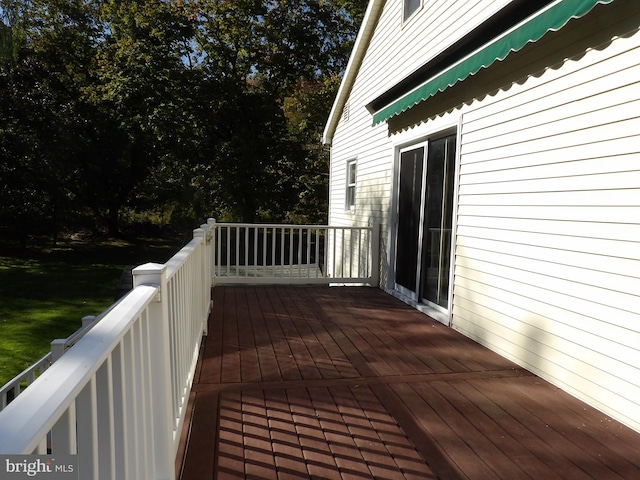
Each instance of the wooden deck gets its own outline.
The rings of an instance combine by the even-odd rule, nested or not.
[[[235,479],[397,479],[640,479],[640,435],[461,335],[374,288],[284,287],[215,287],[214,310],[196,376],[177,469],[182,480]]]

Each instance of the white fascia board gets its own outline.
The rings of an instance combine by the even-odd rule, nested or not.
[[[378,21],[379,15],[386,0],[370,0],[361,26],[358,34],[341,83],[326,124],[322,139],[323,144],[330,146],[339,121],[342,115],[342,111],[346,103],[372,36]]]

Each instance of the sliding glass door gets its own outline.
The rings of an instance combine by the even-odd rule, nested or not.
[[[453,219],[453,198],[455,167],[456,134],[430,140],[425,143],[402,150],[399,159],[399,177],[397,191],[396,261],[395,266],[396,289],[417,301],[448,309],[451,249],[451,231]]]
[[[421,211],[421,200],[423,193],[423,178],[424,148],[420,147],[402,152],[400,156],[400,169],[398,193],[398,210],[396,264],[396,284],[407,293],[415,292],[418,281],[418,264],[416,260],[420,255],[420,227],[422,218]]]

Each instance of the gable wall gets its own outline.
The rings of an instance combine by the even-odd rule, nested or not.
[[[386,260],[388,248],[388,228],[393,157],[386,125],[382,124],[372,128],[372,116],[366,108],[367,104],[393,86],[403,78],[507,4],[510,0],[453,0],[425,1],[425,6],[403,26],[401,19],[402,2],[398,0],[388,0],[384,7],[376,29],[348,100],[349,110],[349,121],[340,120],[334,136],[331,151],[329,206],[329,223],[333,225],[349,225],[366,226],[372,221],[382,223],[381,248],[381,259]],[[346,164],[351,159],[357,159],[358,165],[356,196],[356,207],[354,212],[345,212],[346,188]],[[385,283],[386,263],[381,266],[381,283]],[[454,32],[444,36],[443,31]]]

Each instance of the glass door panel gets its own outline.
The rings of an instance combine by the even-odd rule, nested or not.
[[[451,253],[451,232],[453,217],[453,199],[455,164],[455,134],[447,137],[435,140],[430,142],[427,160],[426,188],[424,207],[423,234],[420,289],[420,298],[448,309],[450,265]]]
[[[419,256],[420,252],[422,194],[424,152],[424,145],[419,148],[406,151],[400,153],[400,168],[398,198],[398,216],[396,254],[396,284],[415,294],[417,290]]]

